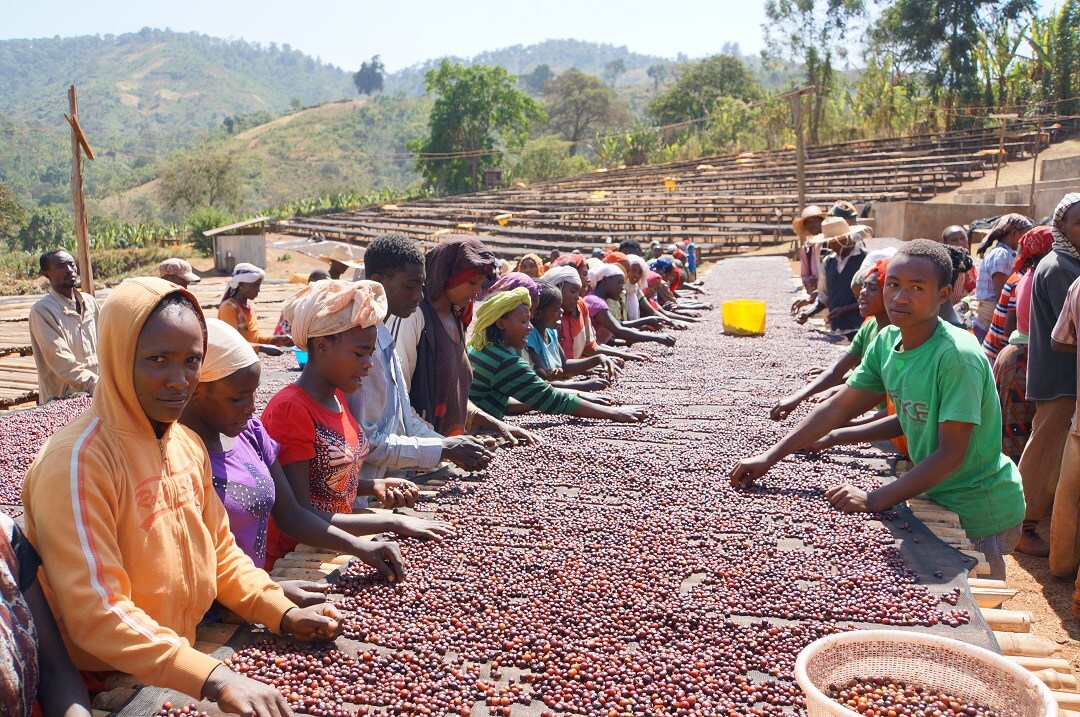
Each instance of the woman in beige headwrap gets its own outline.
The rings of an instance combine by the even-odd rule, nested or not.
[[[335,516],[333,523],[300,505],[278,460],[280,445],[269,436],[260,419],[254,417],[256,392],[261,379],[261,367],[254,349],[235,329],[218,319],[207,319],[207,346],[198,386],[179,421],[199,436],[209,452],[214,488],[224,504],[237,545],[259,566],[272,569],[266,558],[268,525],[271,515],[284,533],[308,545],[357,556],[392,579],[401,569],[401,556],[393,544],[359,540],[357,536],[392,531],[404,535],[439,539],[451,531],[448,523],[421,521],[405,516],[364,514]],[[325,601],[325,587],[308,581],[278,581],[288,597],[300,606]]]
[[[287,300],[283,309],[297,347],[308,352],[308,361],[296,382],[285,387],[271,399],[261,416],[267,433],[280,447],[277,458],[299,504],[332,525],[343,527],[358,495],[375,497],[387,507],[412,506],[419,492],[413,483],[398,479],[383,479],[365,484],[360,482],[360,467],[368,451],[367,441],[357,422],[346,406],[345,396],[357,390],[371,367],[378,323],[386,316],[387,306],[383,286],[377,282],[329,280],[312,283]],[[277,560],[297,545],[271,522],[268,532],[267,561]]]

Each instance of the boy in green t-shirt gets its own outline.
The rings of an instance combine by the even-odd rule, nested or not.
[[[849,484],[832,487],[824,494],[835,507],[846,512],[879,512],[923,493],[957,513],[968,536],[989,562],[993,579],[1004,579],[1004,555],[1012,552],[1020,534],[1025,506],[1018,470],[1000,450],[1001,411],[990,367],[975,337],[938,319],[939,306],[950,298],[951,258],[940,245],[925,239],[908,242],[889,263],[884,290],[885,305],[893,325],[882,329],[845,385],[832,399],[816,408],[796,428],[765,453],[741,461],[728,475],[734,487],[746,487],[783,458],[829,434],[823,444],[831,445],[906,436],[914,468],[898,479],[869,493]],[[898,409],[894,420],[848,428],[840,428],[881,401],[886,392]]]

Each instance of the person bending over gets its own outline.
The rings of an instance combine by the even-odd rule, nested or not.
[[[390,470],[414,469],[422,472],[433,470],[443,461],[449,461],[469,471],[486,467],[493,457],[494,440],[464,435],[446,437],[432,429],[415,411],[410,403],[400,360],[395,351],[396,339],[383,322],[377,326],[376,344],[372,368],[358,390],[348,395],[347,404],[368,438],[371,450],[361,469],[361,479],[378,480]],[[388,316],[406,319],[415,313],[424,297],[425,269],[424,256],[417,241],[399,234],[378,236],[367,246],[365,257],[368,278],[382,285],[386,296]]]
[[[450,531],[450,525],[399,515],[372,514],[323,514],[301,505],[278,460],[281,446],[269,436],[261,421],[255,417],[255,396],[261,377],[261,366],[253,349],[235,329],[216,319],[207,319],[207,351],[199,384],[179,421],[200,436],[209,453],[215,490],[225,506],[231,529],[238,544],[256,565],[271,569],[266,557],[269,521],[271,516],[281,531],[291,538],[318,548],[354,555],[381,572],[389,580],[399,579],[402,574],[401,555],[394,543],[359,540],[356,536],[393,532],[403,536],[439,539]],[[277,580],[292,601],[301,604],[324,601],[325,583]]]
[[[1016,466],[1001,452],[1001,414],[990,368],[975,337],[940,320],[938,307],[951,296],[952,262],[941,244],[922,239],[906,243],[888,264],[884,293],[886,308],[893,325],[883,328],[845,385],[831,400],[817,407],[778,443],[762,454],[739,461],[729,474],[732,485],[743,489],[767,473],[779,460],[827,435],[831,444],[859,442],[905,435],[915,466],[895,481],[868,492],[849,484],[830,487],[825,494],[834,507],[845,512],[880,512],[923,493],[958,514],[962,527],[990,564],[992,579],[1005,579],[1004,555],[1011,553],[1020,535],[1025,506],[1023,491]],[[878,404],[887,393],[897,407],[897,414],[882,430],[882,423],[841,429],[844,424]]]
[[[612,407],[599,405],[552,386],[539,377],[519,355],[533,326],[530,322],[531,300],[527,289],[520,288],[494,294],[478,310],[473,334],[469,341],[469,357],[474,369],[474,380],[470,395],[471,400],[482,409],[499,419],[505,413],[511,398],[541,413],[566,414],[589,418],[602,418],[622,422],[636,422],[644,419],[644,408],[634,406]]]
[[[810,383],[792,394],[781,399],[770,411],[770,417],[775,421],[783,420],[799,405],[810,397],[842,384],[849,372],[858,366],[867,350],[882,328],[890,323],[884,304],[882,289],[888,260],[880,260],[867,269],[865,276],[856,275],[856,279],[861,285],[858,295],[859,313],[865,319],[844,354],[827,369],[818,374]]]
[[[231,671],[224,663],[193,648],[196,626],[215,599],[245,619],[299,639],[334,638],[342,628],[340,617],[330,604],[300,608],[236,545],[224,507],[214,491],[209,457],[199,438],[177,422],[196,386],[206,346],[204,318],[194,295],[160,278],[134,278],[120,284],[103,304],[101,316],[101,376],[90,409],[52,436],[31,465],[22,490],[27,536],[43,560],[42,585],[75,666],[82,671],[125,671],[145,683],[216,701],[224,712],[273,717],[289,714],[286,701],[277,690]]]

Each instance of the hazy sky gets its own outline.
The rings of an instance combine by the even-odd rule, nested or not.
[[[393,2],[306,0],[213,0],[184,0],[178,3],[149,0],[0,0],[0,39],[125,33],[149,26],[266,43],[284,43],[346,69],[356,69],[363,60],[379,53],[389,71],[443,55],[470,57],[482,51],[552,39],[571,38],[626,46],[632,51],[672,58],[681,52],[693,58],[717,53],[725,42],[738,42],[744,53],[762,49],[763,0],[740,2],[709,0],[650,1],[640,0],[542,0],[533,2],[400,0]]]

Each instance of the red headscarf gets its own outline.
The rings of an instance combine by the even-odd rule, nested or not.
[[[1051,251],[1054,239],[1052,229],[1047,226],[1037,226],[1024,233],[1019,240],[1017,256],[1014,267],[1014,272],[1019,272],[1026,267],[1037,262]]]

